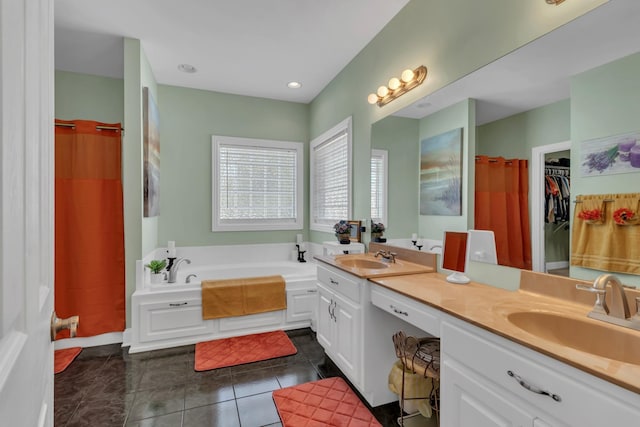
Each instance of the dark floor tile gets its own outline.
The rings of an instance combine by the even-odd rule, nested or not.
[[[76,410],[79,405],[79,401],[72,399],[67,399],[56,397],[54,403],[54,425],[57,427],[65,427],[70,418],[72,417]]]
[[[173,361],[165,363],[157,363],[153,364],[153,361],[148,361],[146,367],[138,385],[138,390],[142,390],[155,389],[161,387],[167,387],[176,386],[184,384],[188,381],[190,372],[189,373],[187,363],[183,361]]]
[[[117,426],[122,426],[125,422],[133,401],[133,395],[125,395],[121,396],[116,396],[109,399],[103,399],[83,400],[67,423],[65,427],[96,426],[104,427]]]
[[[270,392],[260,394],[236,399],[241,425],[243,427],[259,427],[280,422],[279,416]]]
[[[183,427],[203,427],[207,426],[224,427],[240,427],[240,422],[235,399],[230,401],[220,402],[215,404],[189,409],[184,411]],[[241,427],[247,427],[243,423]]]
[[[182,426],[183,418],[183,412],[176,412],[170,414],[139,420],[134,420],[127,422],[126,427],[178,427]]]
[[[158,389],[139,391],[135,394],[135,400],[129,416],[130,420],[138,420],[146,418],[154,417],[184,410],[184,392],[185,388],[183,384],[182,386],[163,387]]]
[[[300,384],[321,379],[321,377],[313,366],[308,362],[297,365],[278,367],[280,368],[274,368],[273,372],[282,388]]]
[[[204,379],[185,385],[185,409],[188,409],[234,399],[235,397],[232,378],[228,376],[227,377]]]
[[[377,421],[381,423],[383,427],[394,427],[398,426],[397,419],[400,415],[400,411],[399,406],[397,402],[393,402],[388,404],[379,406],[371,409],[371,412],[377,420]]]
[[[120,355],[122,351],[122,346],[119,342],[114,344],[111,344],[94,347],[83,348],[82,352],[77,356],[77,360],[89,359],[106,358],[115,355]]]
[[[254,395],[279,389],[280,385],[271,370],[259,370],[255,371],[251,371],[240,374],[233,375],[234,389],[236,398]]]

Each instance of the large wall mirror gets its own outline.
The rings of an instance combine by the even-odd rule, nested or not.
[[[425,133],[425,119],[472,98],[473,111],[467,119],[475,118],[466,131],[473,132],[471,158],[465,159],[463,174],[472,174],[476,155],[498,156],[528,160],[529,167],[544,168],[544,157],[560,157],[579,162],[578,156],[572,153],[582,137],[597,132],[580,123],[572,123],[572,110],[587,97],[596,99],[595,94],[574,84],[575,78],[590,77],[590,70],[605,64],[609,67],[626,67],[625,58],[638,53],[640,47],[634,42],[640,35],[640,30],[626,9],[631,6],[610,2],[560,28],[373,124],[371,135],[371,148],[388,150],[389,175],[388,234],[390,238],[407,238],[418,229],[423,234],[428,227],[436,236],[447,230],[465,231],[464,221],[448,228],[442,218],[420,217],[418,211],[419,141],[431,134]],[[544,271],[556,255],[568,263],[570,223],[544,227],[544,201],[538,193],[533,200],[530,181],[529,212],[532,225],[531,237],[534,246],[543,245],[542,254],[546,251],[548,259],[538,260],[533,270]],[[610,178],[571,176],[571,191],[602,193],[620,192],[620,175]],[[571,276],[588,279],[597,276],[601,271],[571,268]],[[466,200],[469,206],[467,222],[472,226],[474,190],[470,188]],[[546,239],[562,237],[563,242],[544,248]],[[619,132],[637,130],[637,124],[622,124]],[[569,168],[571,175],[579,175],[578,165],[572,164]],[[629,284],[639,283],[638,276],[627,276]],[[634,105],[636,116],[640,114],[640,102]],[[603,124],[603,133],[616,134]],[[534,162],[534,156],[543,156],[543,163]],[[627,26],[634,27],[631,35]]]

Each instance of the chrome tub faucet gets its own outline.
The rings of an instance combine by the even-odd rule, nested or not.
[[[173,262],[169,270],[168,283],[174,283],[176,282],[178,267],[184,262],[188,263],[186,264],[191,264],[191,260],[184,258],[179,258]]]

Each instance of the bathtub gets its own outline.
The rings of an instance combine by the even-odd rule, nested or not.
[[[147,280],[144,288],[134,292],[132,296],[132,322],[130,348],[128,352],[132,353],[192,344],[203,341],[282,329],[284,330],[308,327],[314,328],[317,294],[316,264],[312,262],[302,263],[295,261],[268,261],[255,263],[229,263],[214,265],[181,264],[178,273],[176,283],[149,284]],[[256,277],[282,274],[286,283],[287,309],[281,310],[216,319],[203,319],[201,308],[201,280],[232,279]],[[186,284],[186,277],[192,274],[196,275]]]
[[[150,290],[171,290],[200,288],[202,280],[213,280],[247,278],[276,275],[282,275],[285,280],[287,289],[306,284],[307,282],[316,280],[316,264],[311,262],[301,263],[294,261],[277,261],[273,262],[253,263],[245,263],[218,265],[207,265],[181,264],[177,276],[176,283],[147,284]],[[185,279],[192,274],[196,276],[191,278],[188,284]]]

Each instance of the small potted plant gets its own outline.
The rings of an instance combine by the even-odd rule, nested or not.
[[[145,267],[149,268],[151,272],[150,277],[150,282],[153,284],[157,284],[162,282],[164,278],[162,271],[166,266],[166,260],[151,260]]]
[[[350,239],[351,227],[347,220],[341,220],[334,225],[335,234],[338,239],[339,243],[344,244],[350,244]]]
[[[371,233],[371,240],[374,242],[380,242],[384,231],[385,231],[385,227],[383,223],[378,223],[372,222]]]

